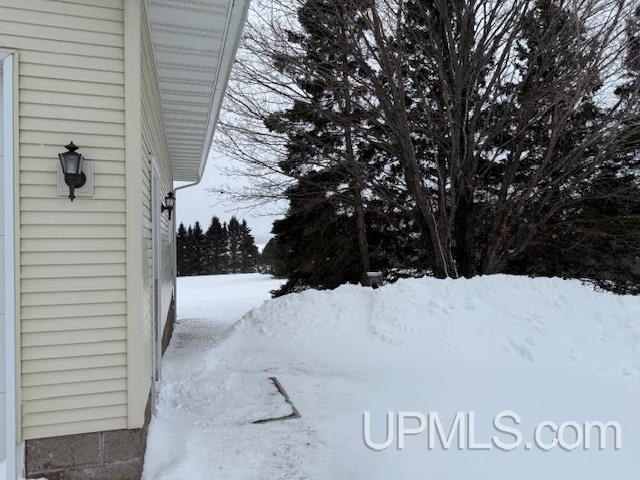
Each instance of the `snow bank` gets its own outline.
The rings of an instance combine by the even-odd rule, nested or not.
[[[505,360],[522,362],[526,364],[571,365],[579,364],[580,368],[624,376],[640,376],[640,298],[595,291],[579,282],[552,278],[536,278],[496,275],[470,279],[444,280],[429,278],[402,280],[375,290],[346,285],[332,291],[307,291],[266,302],[243,317],[237,328],[247,335],[275,337],[299,344],[307,339],[328,338],[354,346],[373,341],[391,344],[418,346],[430,351],[429,355],[450,355],[476,362],[483,353],[489,353],[492,360],[497,356]],[[314,341],[304,347],[325,349],[324,345]]]
[[[439,479],[484,478],[590,478],[615,472],[618,478],[634,478],[640,466],[636,452],[640,451],[640,415],[637,410],[640,399],[640,298],[596,292],[577,281],[498,275],[456,280],[408,279],[374,290],[345,285],[333,291],[308,291],[267,302],[244,317],[233,340],[243,352],[267,348],[281,353],[270,361],[275,373],[287,374],[289,363],[297,366],[296,374],[286,378],[287,388],[294,389],[301,411],[314,415],[319,408],[332,409],[340,405],[331,389],[350,389],[350,407],[337,409],[335,422],[316,421],[320,439],[333,446],[334,465],[355,465],[350,473],[361,479],[420,478],[423,473]],[[381,440],[386,411],[435,411],[450,424],[456,411],[474,412],[478,420],[478,437],[486,439],[492,435],[491,420],[499,411],[514,410],[522,419],[521,429],[527,441],[539,421],[619,421],[623,429],[623,451],[580,451],[448,452],[426,451],[419,438],[409,440],[408,450],[376,453],[366,449],[362,440],[361,414],[370,409]],[[309,388],[328,389],[318,397],[308,402]],[[318,373],[336,375],[330,380],[308,381]],[[332,383],[343,377],[358,380],[349,386]],[[348,478],[348,473],[332,471],[333,478]],[[339,443],[334,440],[348,436],[349,442]]]
[[[332,480],[487,479],[551,479],[612,477],[621,480],[638,478],[640,442],[640,298],[597,293],[575,281],[504,276],[490,276],[461,280],[407,279],[375,290],[346,285],[333,291],[308,291],[268,301],[244,315],[224,342],[184,361],[185,356],[167,356],[179,375],[163,389],[158,418],[151,431],[150,455],[172,465],[170,476],[162,476],[161,469],[145,469],[145,479],[218,478],[227,480],[296,478]],[[424,435],[408,438],[406,449],[373,452],[363,442],[362,412],[371,411],[373,435],[378,441],[384,437],[384,414],[389,411],[436,412],[449,426],[456,412],[474,412],[477,419],[476,436],[482,442],[495,433],[491,423],[495,414],[505,410],[515,411],[523,419],[519,427],[527,441],[540,421],[618,421],[623,428],[622,450],[528,450],[522,447],[510,452],[426,449]],[[249,422],[280,410],[265,388],[264,378],[278,376],[302,415],[300,420],[257,426]],[[154,440],[164,432],[179,432],[176,443],[198,445],[178,459]],[[192,423],[205,422],[210,430],[184,429],[184,415],[176,422],[175,406],[189,403],[191,397],[202,404],[193,408]],[[186,321],[178,329],[190,329]],[[220,472],[217,476],[197,472]]]

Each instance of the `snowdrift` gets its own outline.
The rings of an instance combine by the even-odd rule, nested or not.
[[[499,275],[456,280],[408,279],[375,290],[346,285],[333,291],[307,291],[266,302],[240,320],[233,341],[250,359],[256,351],[259,365],[283,376],[304,415],[311,416],[323,444],[331,445],[332,478],[383,479],[550,478],[595,478],[606,475],[621,479],[637,477],[640,442],[640,298],[601,293],[576,281]],[[492,419],[499,411],[515,411],[522,420],[523,444],[531,438],[536,425],[543,421],[565,422],[618,421],[623,429],[622,451],[538,450],[526,451],[524,446],[514,451],[427,451],[422,437],[411,438],[405,451],[372,452],[363,445],[361,420],[363,410],[371,411],[376,438],[383,439],[385,411],[437,412],[449,426],[456,412],[475,412],[477,436],[481,441],[492,435]],[[332,421],[322,420],[327,409],[332,411]]]
[[[158,413],[151,427],[144,480],[218,479],[235,480],[293,479],[318,480],[489,480],[637,479],[640,463],[640,298],[596,292],[576,281],[506,276],[491,276],[460,280],[408,279],[375,290],[347,285],[332,291],[309,291],[266,301],[243,316],[229,332],[216,317],[232,303],[217,283],[224,279],[201,280],[189,308],[178,324],[176,340],[165,357]],[[508,410],[517,413],[523,443],[511,451],[459,448],[428,448],[426,433],[406,437],[405,449],[397,450],[397,443],[379,452],[366,447],[363,435],[363,413],[370,412],[371,437],[378,443],[386,438],[386,412],[436,412],[447,431],[457,412],[474,412],[474,441],[485,443],[496,433],[492,422],[497,413]],[[618,422],[622,429],[622,449],[592,449],[528,448],[536,426],[543,422]],[[301,419],[257,425],[253,421],[287,414],[288,408],[266,379],[276,375],[302,415]],[[232,297],[242,297],[240,289]]]
[[[576,366],[584,373],[606,373],[612,377],[640,377],[640,297],[597,292],[579,282],[552,278],[532,278],[501,275],[444,281],[430,278],[401,280],[376,290],[347,285],[332,291],[307,291],[268,301],[242,318],[236,328],[246,335],[263,336],[278,339],[310,349],[323,351],[326,346],[319,339],[343,344],[355,348],[374,343],[402,345],[405,353],[417,348],[416,353],[443,360],[442,355],[475,365],[484,360],[515,363],[525,368]]]

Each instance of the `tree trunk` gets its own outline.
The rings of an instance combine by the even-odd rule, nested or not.
[[[343,50],[342,67],[342,92],[344,103],[344,129],[347,163],[351,180],[350,184],[353,195],[354,206],[356,222],[356,229],[361,271],[361,284],[368,287],[370,284],[368,273],[370,269],[370,260],[364,204],[362,196],[363,184],[362,173],[354,154],[352,128],[352,108],[350,91],[349,74],[347,52]],[[346,34],[342,30],[343,38],[343,43],[345,50],[349,45]]]

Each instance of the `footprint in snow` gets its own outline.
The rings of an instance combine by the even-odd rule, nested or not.
[[[525,360],[530,361],[528,362],[534,363],[533,355],[529,349],[524,345],[517,344],[511,337],[507,336],[508,341],[513,350]]]
[[[544,329],[542,327],[536,326],[532,326],[533,330],[540,335],[547,335],[548,332]]]

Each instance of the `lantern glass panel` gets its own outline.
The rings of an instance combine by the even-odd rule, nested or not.
[[[68,152],[64,154],[64,158],[66,165],[66,173],[73,174],[80,174],[81,155],[75,152]]]

